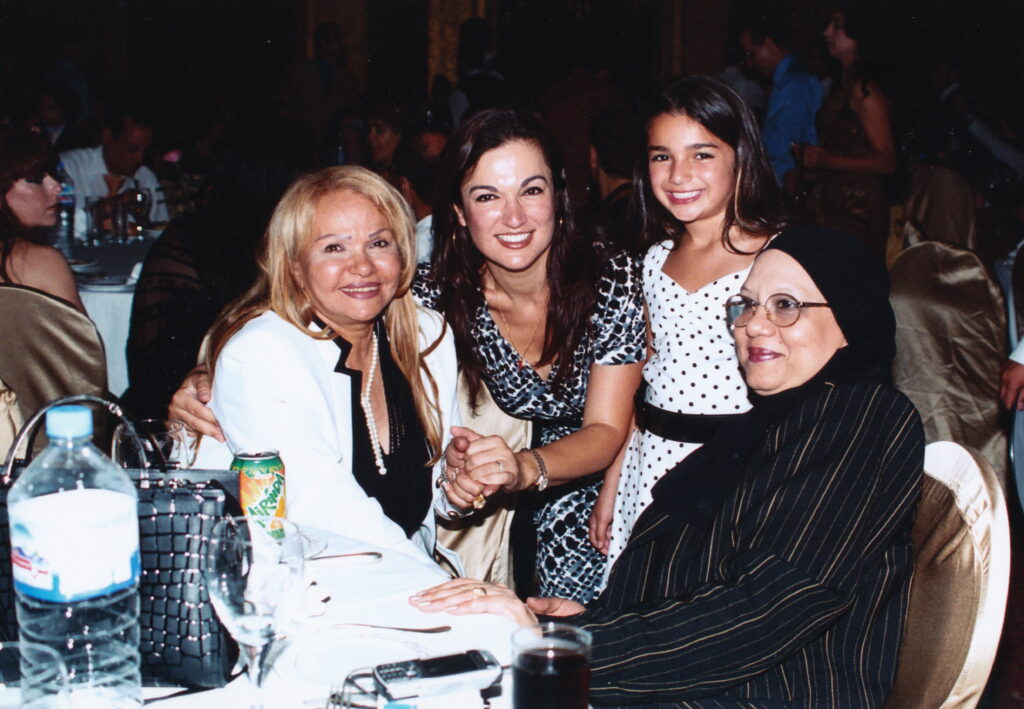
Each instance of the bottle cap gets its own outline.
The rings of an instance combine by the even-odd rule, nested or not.
[[[92,414],[90,410],[84,406],[71,405],[55,407],[46,413],[46,433],[49,438],[73,438],[91,436],[93,432]]]

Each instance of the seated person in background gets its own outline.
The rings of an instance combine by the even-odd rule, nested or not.
[[[610,108],[595,117],[591,125],[589,156],[592,190],[596,188],[598,200],[592,200],[594,204],[588,221],[593,240],[599,240],[608,250],[622,250],[634,255],[640,251],[639,224],[632,218],[631,205],[634,193],[633,186],[633,176],[637,139],[640,127],[627,109]]]
[[[127,349],[130,387],[121,399],[134,414],[144,417],[163,417],[171,397],[185,375],[195,366],[203,337],[223,308],[250,288],[257,275],[256,252],[275,205],[290,183],[316,166],[316,141],[308,132],[288,121],[263,121],[250,115],[244,132],[234,137],[223,165],[213,177],[209,202],[197,213],[174,218],[149,251],[132,300],[131,326]]]
[[[437,159],[447,140],[443,133],[427,127],[422,127],[405,133],[394,154],[392,168],[389,172],[389,179],[408,201],[417,220],[416,225],[417,263],[430,263],[433,250],[432,221],[432,203]]]
[[[367,113],[367,137],[369,165],[374,171],[384,175],[392,166],[395,151],[407,129],[408,116],[406,108],[395,103],[383,100],[372,103]]]
[[[439,314],[417,307],[409,290],[415,268],[412,215],[400,194],[381,178],[360,167],[333,167],[301,178],[289,188],[272,214],[259,264],[261,273],[251,289],[222,313],[210,332],[206,362],[213,381],[212,409],[222,425],[227,444],[210,437],[200,439],[198,466],[225,468],[234,452],[277,449],[287,467],[286,513],[294,522],[360,539],[431,562],[435,544],[434,504],[445,504],[431,475],[450,426],[455,403],[456,369],[454,345]]]
[[[60,155],[66,171],[75,184],[76,209],[84,210],[86,197],[110,197],[128,189],[147,189],[151,195],[150,220],[154,222],[167,222],[168,214],[159,182],[153,172],[143,164],[143,159],[153,140],[152,122],[141,109],[123,103],[111,105],[101,132],[102,142],[98,146],[67,151]]]
[[[55,157],[45,137],[28,131],[6,129],[0,133],[0,283],[12,283],[32,287],[63,299],[84,312],[73,275],[63,255],[52,247],[39,243],[39,228],[51,227],[56,224],[60,186],[52,176],[56,166]]]
[[[591,702],[595,705],[683,703],[688,707],[873,707],[882,705],[894,679],[914,562],[910,533],[920,487],[925,442],[920,420],[911,403],[889,384],[896,323],[888,300],[888,278],[883,262],[852,236],[821,228],[785,230],[760,253],[739,293],[725,305],[754,407],[660,479],[653,490],[653,502],[638,520],[628,544],[612,570],[606,591],[587,607],[561,598],[531,599],[524,605],[506,588],[460,578],[414,595],[410,602],[426,611],[503,614],[524,625],[536,622],[536,613],[563,618],[592,632]]]

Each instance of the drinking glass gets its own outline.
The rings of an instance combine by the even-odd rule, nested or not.
[[[148,223],[149,211],[152,199],[151,190],[144,188],[136,188],[124,192],[122,197],[131,216],[131,223],[128,228],[133,237],[142,238],[144,228]]]
[[[136,424],[136,431],[143,447],[144,457],[129,434],[124,424],[120,424],[116,427],[113,439],[111,456],[115,463],[124,468],[142,468],[144,460],[148,460],[150,467],[160,468],[163,464],[168,468],[190,467],[191,459],[184,422],[171,419],[141,419]]]
[[[100,246],[108,232],[103,222],[109,221],[109,202],[105,197],[87,196],[85,200],[86,228],[86,242],[93,246]]]
[[[513,695],[513,709],[587,709],[589,700],[591,632],[566,624],[548,622],[521,628],[512,635]]]
[[[66,667],[57,651],[50,647],[36,643],[21,641],[17,642],[0,642],[0,689],[5,689],[0,700],[0,708],[17,707],[32,709],[62,709],[70,706],[68,680]],[[6,691],[8,687],[18,687],[17,693]]]
[[[250,684],[250,704],[253,709],[263,709],[262,685],[266,670],[265,663],[273,642],[295,607],[301,606],[303,570],[303,547],[301,535],[295,525],[280,517],[251,516],[226,518],[215,525],[205,558],[204,574],[212,603],[219,617],[246,655]]]

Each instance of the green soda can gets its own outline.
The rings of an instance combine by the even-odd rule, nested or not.
[[[244,514],[251,516],[264,516],[285,517],[285,467],[277,450],[256,452],[240,452],[234,456],[230,469],[239,473],[239,500]]]

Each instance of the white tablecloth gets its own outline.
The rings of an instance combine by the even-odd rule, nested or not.
[[[449,577],[435,565],[349,539],[323,535],[327,546],[321,555],[377,550],[383,554],[380,560],[367,562],[365,558],[307,561],[307,579],[317,581],[307,592],[303,623],[274,662],[264,686],[266,709],[322,707],[332,685],[340,685],[351,670],[393,661],[450,654],[472,649],[488,649],[502,665],[510,664],[510,637],[517,626],[506,618],[484,615],[461,616],[421,612],[407,602],[410,594],[444,581]],[[241,675],[224,688],[158,700],[153,706],[169,709],[245,709],[249,702],[247,678]],[[465,692],[418,703],[407,699],[400,703],[420,709],[478,709],[484,705],[478,692]],[[452,630],[438,634],[424,634],[343,626],[353,622],[414,628],[450,625]],[[491,708],[511,707],[509,672],[505,672],[501,696],[490,700]],[[144,689],[144,697],[152,698],[176,690]],[[4,692],[0,690],[0,706],[4,706]]]
[[[75,266],[78,277],[79,294],[89,316],[96,325],[104,345],[107,363],[108,387],[113,394],[120,396],[128,386],[126,349],[129,333],[132,303],[135,287],[134,279],[128,284],[133,269],[145,258],[155,239],[149,238],[125,244],[107,244],[97,247],[76,247],[74,253],[76,260],[85,262],[89,265],[83,268]]]

